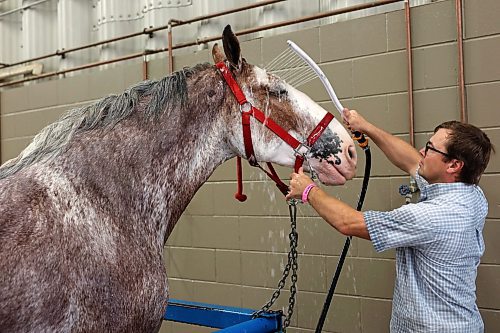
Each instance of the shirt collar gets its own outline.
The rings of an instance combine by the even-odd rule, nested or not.
[[[419,167],[417,167],[415,179],[420,190],[420,201],[429,199],[433,199],[442,195],[448,195],[452,191],[465,191],[470,190],[475,187],[475,185],[467,184],[462,182],[446,183],[439,183],[429,184],[419,173]]]

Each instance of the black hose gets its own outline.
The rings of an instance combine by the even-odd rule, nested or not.
[[[328,293],[326,299],[316,328],[315,333],[321,333],[324,323],[326,319],[338,280],[351,242],[352,236],[347,236],[341,255],[339,259],[335,273]],[[357,206],[357,211],[361,210],[365,197],[367,191],[370,174],[371,166],[371,153],[368,145],[364,150],[366,159],[365,160],[365,167],[363,180],[360,194]]]

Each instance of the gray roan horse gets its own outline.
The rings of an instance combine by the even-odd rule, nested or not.
[[[89,106],[73,110],[41,131],[19,156],[5,163],[0,169],[0,332],[155,332],[159,330],[169,295],[166,271],[163,260],[164,244],[179,218],[195,193],[221,163],[236,156],[245,156],[242,135],[241,116],[239,106],[217,68],[210,64],[203,64],[184,69],[158,81],[146,81],[133,86],[120,95],[109,96]],[[249,64],[241,57],[239,42],[228,26],[223,33],[224,54],[215,44],[212,54],[216,62],[226,60],[234,76],[251,103],[271,117],[295,138],[303,141],[327,112],[305,95],[264,70]],[[354,176],[356,160],[352,139],[335,118],[306,156],[324,184],[342,184]],[[252,119],[252,128],[255,153],[259,161],[268,161],[291,167],[294,161],[294,151],[267,128]]]

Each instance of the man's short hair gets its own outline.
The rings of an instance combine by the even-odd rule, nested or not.
[[[475,126],[457,121],[448,121],[439,125],[435,128],[434,133],[442,128],[448,130],[448,135],[446,143],[447,152],[449,156],[448,160],[455,159],[461,160],[464,164],[459,176],[459,181],[469,184],[478,184],[481,177],[489,162],[491,151],[495,152],[494,148],[487,135],[480,129]]]

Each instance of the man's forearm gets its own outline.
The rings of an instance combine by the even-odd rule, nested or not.
[[[370,238],[364,219],[363,214],[337,199],[326,194],[323,190],[318,187],[314,187],[308,195],[308,201],[311,205],[318,213],[322,218],[337,230],[343,234],[349,236],[356,236],[369,240]]]
[[[393,164],[402,170],[413,175],[421,157],[420,153],[408,143],[401,139],[377,127],[370,123],[365,129],[365,133],[382,151]]]

